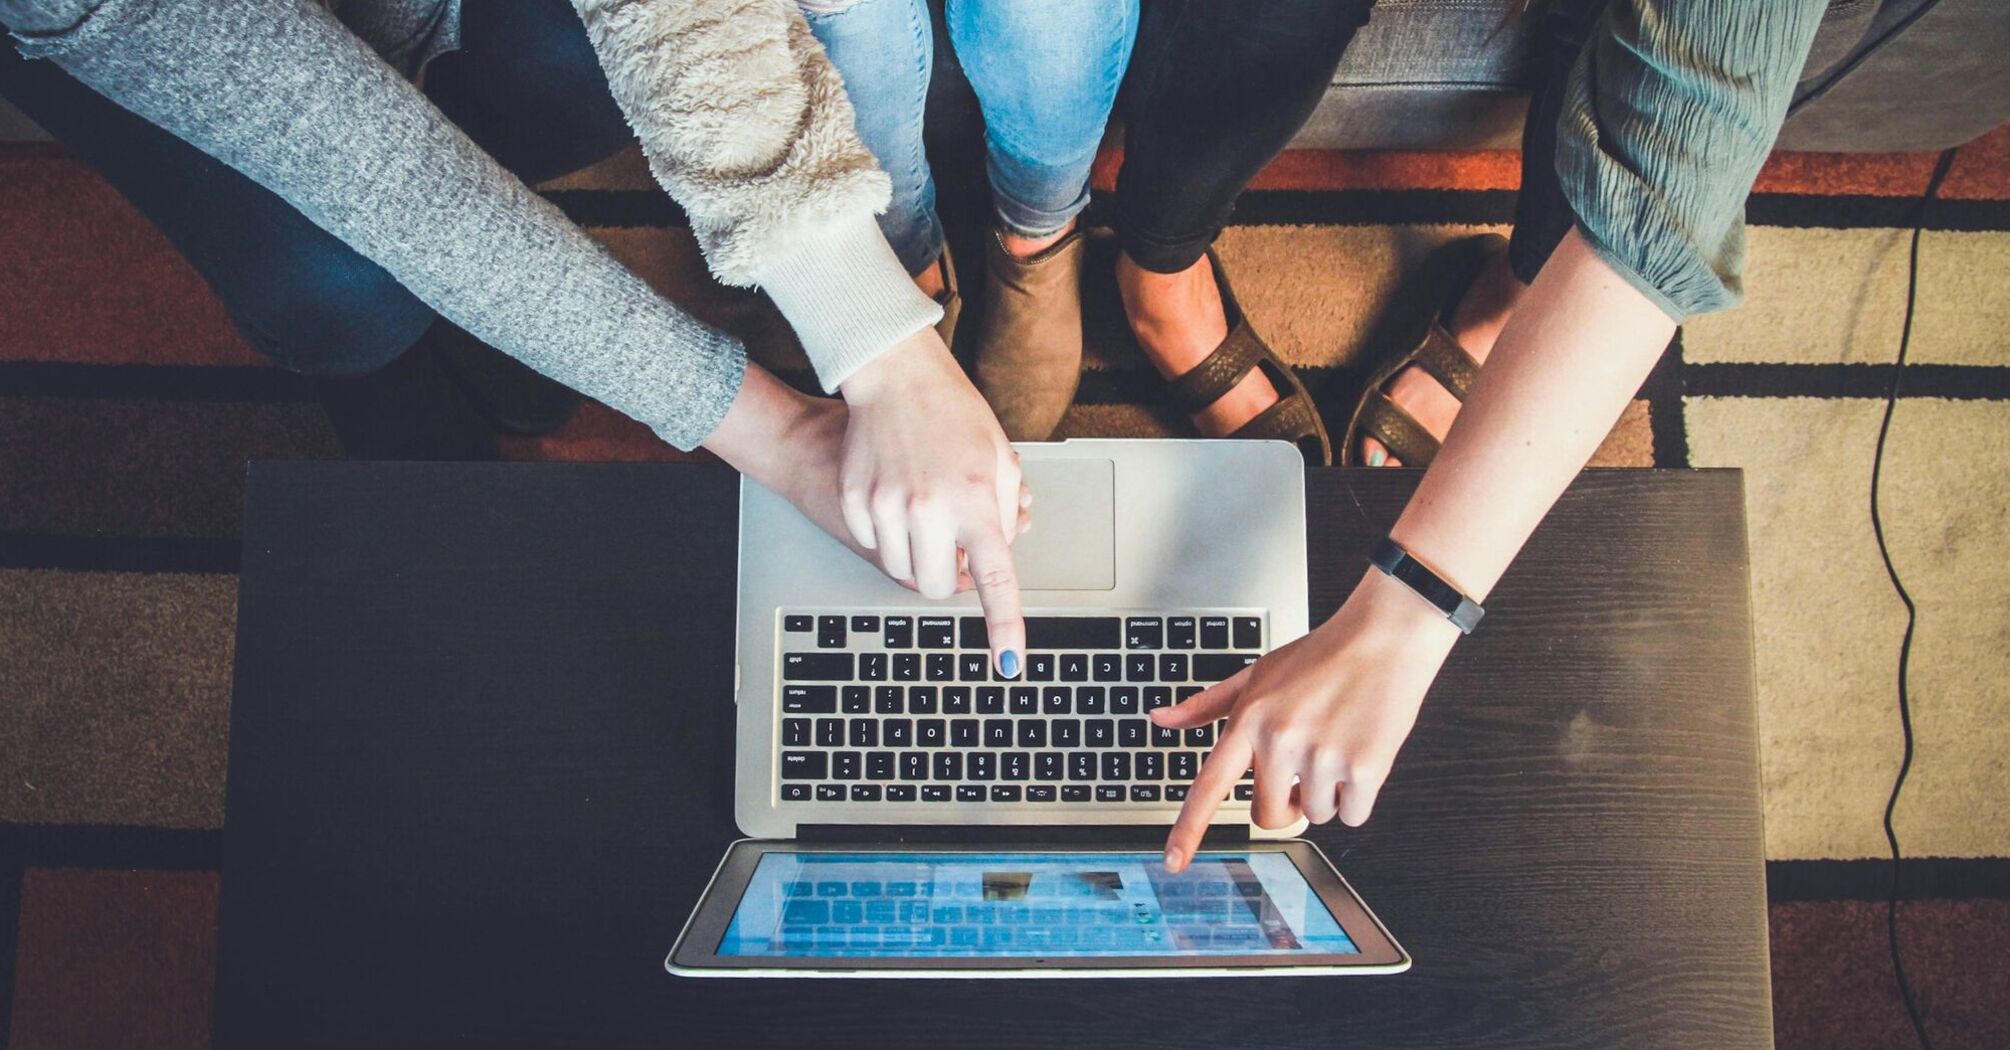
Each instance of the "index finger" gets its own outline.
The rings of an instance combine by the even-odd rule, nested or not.
[[[1251,761],[1252,753],[1244,735],[1232,728],[1219,741],[1192,784],[1178,817],[1170,832],[1165,853],[1165,866],[1175,873],[1182,871],[1197,849],[1211,819]]]
[[[965,542],[969,575],[983,609],[993,664],[1004,679],[1018,678],[1022,668],[1026,636],[1017,576],[1010,547],[997,525],[978,525]]]

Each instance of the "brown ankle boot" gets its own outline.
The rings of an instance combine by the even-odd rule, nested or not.
[[[987,247],[985,308],[975,357],[976,385],[989,402],[1008,438],[1039,441],[1050,438],[1073,399],[1079,383],[1083,348],[1082,313],[1080,285],[1085,242],[1084,231],[1078,228],[1031,257],[1020,259],[1008,252],[996,232]]]

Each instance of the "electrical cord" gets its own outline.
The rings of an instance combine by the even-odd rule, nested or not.
[[[1879,496],[1886,443],[1901,390],[1915,310],[1918,279],[1919,250],[1928,208],[1937,196],[1959,148],[1951,148],[1940,154],[1920,202],[1911,237],[1906,303],[1897,357],[1876,441],[1870,485],[1870,514],[1879,552],[1890,582],[1906,609],[1906,624],[1899,652],[1897,679],[1897,701],[1903,740],[1902,759],[1892,785],[1883,816],[1883,828],[1892,860],[1890,891],[1887,904],[1887,928],[1892,967],[1908,1016],[1923,1050],[1934,1049],[1904,967],[1899,938],[1898,911],[1902,854],[1894,823],[1894,812],[1914,760],[1915,742],[1908,692],[1908,665],[1917,619],[1916,605],[1897,573],[1885,538]]]

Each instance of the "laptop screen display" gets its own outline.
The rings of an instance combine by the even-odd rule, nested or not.
[[[1356,954],[1358,950],[1287,855],[1272,852],[1203,852],[1179,875],[1166,870],[1155,852],[1076,853],[766,853],[757,866],[717,951],[720,956],[806,957],[1095,957]]]

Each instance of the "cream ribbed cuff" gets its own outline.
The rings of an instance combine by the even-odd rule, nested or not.
[[[943,308],[921,292],[906,273],[870,214],[844,218],[795,242],[789,251],[767,259],[755,278],[794,329],[825,391],[832,392],[860,367],[897,342],[939,321]]]

